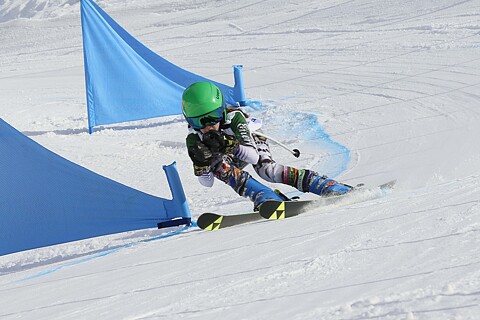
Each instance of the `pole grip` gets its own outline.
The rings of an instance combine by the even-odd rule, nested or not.
[[[268,136],[261,132],[257,131],[255,131],[254,134],[265,138],[270,140],[274,142],[283,148],[291,153],[297,158],[300,156],[300,151],[297,149],[291,149],[282,143],[275,139],[269,136]]]

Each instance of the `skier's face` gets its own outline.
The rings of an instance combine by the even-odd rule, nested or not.
[[[220,126],[220,122],[215,123],[217,124],[207,126],[203,128],[200,129],[200,132],[205,133],[206,133],[213,130],[218,131]]]

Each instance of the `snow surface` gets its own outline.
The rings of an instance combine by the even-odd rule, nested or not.
[[[197,229],[145,230],[70,243],[0,257],[0,319],[480,319],[480,27],[480,2],[476,0],[385,0],[209,1],[204,0],[152,1],[101,0],[97,2],[128,31],[153,50],[174,63],[193,72],[227,84],[233,84],[232,65],[243,64],[247,96],[255,102],[247,110],[264,121],[265,132],[303,153],[298,160],[276,145],[271,146],[278,162],[315,169],[349,183],[373,185],[398,178],[397,190],[387,196],[363,202],[320,208],[286,221],[262,221],[211,233]],[[162,167],[176,160],[194,218],[204,211],[242,212],[251,209],[251,204],[218,182],[212,189],[202,188],[194,177],[184,145],[186,126],[180,115],[101,128],[90,136],[87,131],[79,0],[0,0],[0,117],[31,138],[60,155],[98,173],[135,188],[161,197],[170,197]],[[291,188],[279,186],[284,192],[293,193]]]

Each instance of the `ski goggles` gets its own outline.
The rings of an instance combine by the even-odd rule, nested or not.
[[[191,127],[196,130],[199,130],[208,126],[211,126],[223,120],[224,116],[225,106],[222,106],[206,114],[196,117],[186,117],[186,120]]]

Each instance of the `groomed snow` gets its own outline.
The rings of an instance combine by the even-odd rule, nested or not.
[[[397,178],[397,188],[387,196],[361,202],[323,207],[284,221],[262,221],[211,233],[197,229],[145,230],[60,245],[0,257],[0,319],[422,319],[479,319],[480,311],[480,75],[480,2],[472,0],[377,1],[369,0],[230,1],[182,0],[178,1],[104,0],[96,2],[127,30],[155,52],[181,67],[225,84],[233,84],[232,64],[243,64],[247,96],[254,102],[247,110],[264,121],[264,131],[303,153],[298,160],[276,145],[271,146],[278,162],[314,169],[352,184],[364,182],[368,187]],[[81,31],[78,0],[8,0],[0,2],[0,117],[32,139],[60,155],[91,170],[132,187],[157,196],[170,198],[162,165],[176,161],[194,219],[203,211],[243,212],[251,209],[251,204],[217,181],[212,189],[204,189],[195,179],[184,145],[186,126],[180,115],[99,128],[93,135],[88,135],[85,95]],[[294,189],[277,185],[282,191],[294,194]]]

